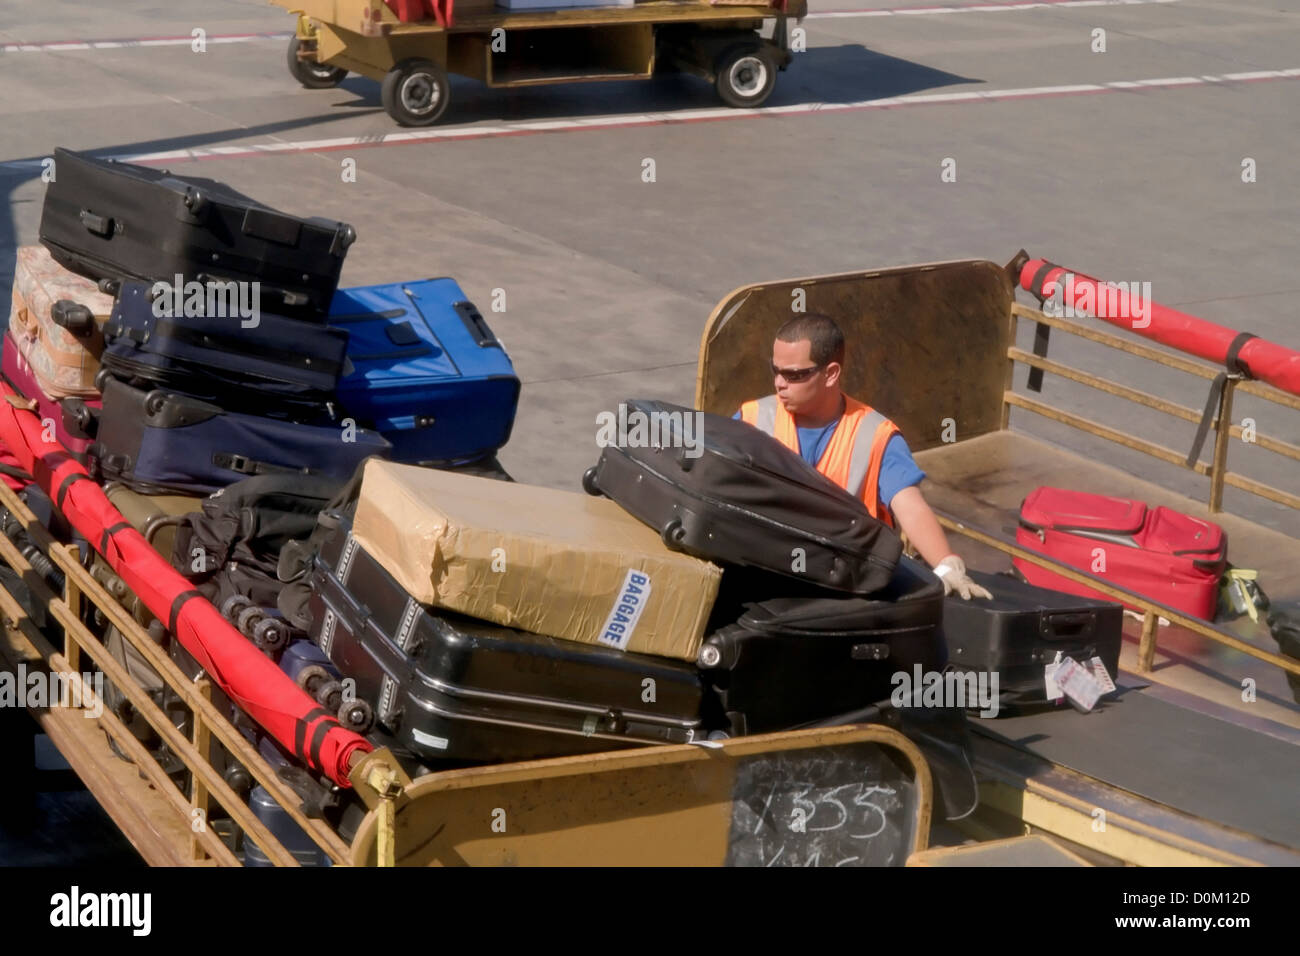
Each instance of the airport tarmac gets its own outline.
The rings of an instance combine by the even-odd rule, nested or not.
[[[43,190],[40,161],[60,146],[165,166],[182,174],[215,178],[286,212],[348,220],[359,233],[342,273],[345,286],[452,275],[503,339],[524,383],[518,419],[500,461],[518,480],[573,490],[598,455],[596,417],[630,396],[692,403],[700,334],[713,306],[735,287],[756,281],[961,258],[1008,261],[1020,248],[1106,280],[1148,282],[1159,303],[1300,348],[1294,256],[1300,237],[1300,3],[1295,0],[1080,0],[942,5],[894,0],[877,6],[832,0],[803,21],[807,42],[760,111],[725,110],[705,82],[689,77],[497,91],[453,77],[450,112],[435,128],[403,131],[380,107],[378,83],[354,75],[333,90],[302,90],[284,68],[294,18],[260,0],[117,0],[96,4],[51,1],[0,7],[0,286],[9,287],[15,247],[36,242]],[[1204,402],[1204,385],[1058,335],[1051,355],[1192,406]],[[1107,400],[1048,375],[1045,397],[1057,405],[1087,404],[1108,423],[1180,449],[1190,447],[1195,426]],[[1110,444],[1072,439],[1074,446],[1203,499],[1207,481]],[[1293,493],[1300,491],[1294,463],[1243,444],[1233,449],[1233,467]],[[1242,396],[1235,409],[1277,439],[1300,444],[1300,417]],[[1226,506],[1254,520],[1300,536],[1300,515],[1229,490]],[[1017,410],[1012,424],[1051,439],[1057,427]],[[769,343],[754,342],[754,362],[767,363]],[[193,50],[194,30],[204,30],[205,51]]]

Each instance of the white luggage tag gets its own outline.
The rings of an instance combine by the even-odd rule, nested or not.
[[[1053,662],[1045,665],[1044,675],[1046,699],[1050,701],[1058,700],[1064,695],[1055,679],[1055,674],[1061,665],[1062,653],[1058,651]]]
[[[1088,669],[1071,658],[1064,657],[1052,677],[1066,698],[1077,709],[1085,713],[1090,712],[1096,704],[1101,695],[1101,686]]]
[[[1093,657],[1087,663],[1092,675],[1100,687],[1102,696],[1114,692],[1117,688],[1103,661],[1098,657]]]

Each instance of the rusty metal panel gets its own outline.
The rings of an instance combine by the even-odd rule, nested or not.
[[[1007,367],[1006,349],[1013,343],[1013,286],[1004,268],[989,261],[965,260],[761,283],[738,288],[719,303],[708,320],[700,352],[696,398],[697,408],[732,415],[742,402],[774,391],[769,365],[774,332],[791,316],[801,289],[804,311],[827,313],[841,325],[848,342],[843,383],[847,393],[877,408],[899,425],[913,450],[919,450],[941,444],[946,420],[952,418],[958,442],[999,428]]]

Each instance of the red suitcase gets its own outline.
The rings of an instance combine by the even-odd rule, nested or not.
[[[52,421],[55,439],[76,456],[82,457],[92,441],[92,437],[83,432],[71,430],[65,420],[62,403],[45,394],[39,385],[34,373],[12,338],[6,333],[0,358],[0,370],[12,386],[25,397],[37,403],[36,412],[45,423]],[[97,397],[80,400],[89,409],[100,409],[102,402]]]
[[[1226,566],[1227,538],[1220,526],[1165,507],[1148,507],[1144,502],[1042,486],[1031,493],[1022,504],[1017,535],[1018,545],[1047,555],[1198,618],[1214,620],[1219,582]],[[1013,564],[1030,583],[1071,594],[1107,600],[1105,595],[1018,558]]]

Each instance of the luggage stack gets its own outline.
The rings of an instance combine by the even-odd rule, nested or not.
[[[870,516],[863,505],[773,439],[742,422],[661,402],[625,401],[627,420],[657,424],[659,442],[610,444],[583,480],[588,493],[605,494],[658,533],[669,546],[718,562],[724,569],[722,592],[697,660],[724,713],[727,733],[746,734],[820,723],[889,699],[895,672],[944,669],[945,650],[940,629],[943,603],[943,584],[922,565],[903,556],[901,542],[891,529]]]
[[[27,397],[64,405],[46,408],[71,451],[84,455],[98,476],[147,493],[208,494],[250,475],[304,473],[347,478],[360,460],[372,455],[445,467],[490,457],[509,437],[520,387],[509,358],[481,315],[450,278],[338,291],[341,267],[356,232],[344,222],[286,215],[216,182],[57,149],[39,232],[44,248],[25,249],[18,271],[35,279],[15,284],[14,346],[5,350],[5,372]]]
[[[508,478],[492,456],[510,437],[520,384],[502,344],[455,281],[443,278],[339,290],[339,275],[355,233],[346,223],[285,215],[218,182],[59,150],[45,196],[39,244],[18,250],[9,327],[0,354],[5,379],[47,426],[47,432],[85,465],[115,507],[256,645],[294,677],[306,667],[308,683],[351,730],[368,731],[374,719],[364,701],[342,699],[338,670],[278,609],[277,553],[288,540],[309,535],[319,513],[365,458],[376,456]],[[84,540],[85,565],[188,674],[199,665]],[[178,704],[147,660],[92,607],[87,619],[131,677],[170,713]],[[277,768],[299,780],[307,801],[329,792],[221,693],[212,698]],[[106,702],[171,772],[185,772],[117,689],[109,686]],[[0,445],[0,478],[25,497],[44,495],[7,449]],[[60,574],[32,545],[29,560],[60,589]],[[230,784],[243,794],[251,788],[246,771],[230,760]],[[49,502],[50,529],[60,541],[58,511]]]

